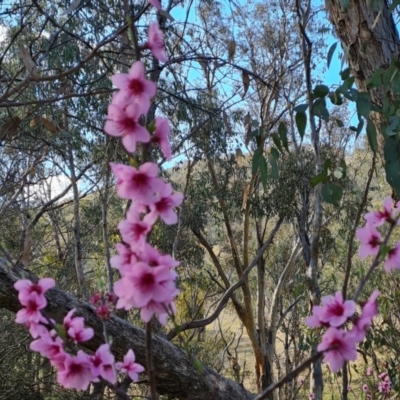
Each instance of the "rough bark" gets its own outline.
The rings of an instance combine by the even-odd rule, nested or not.
[[[347,10],[344,10],[340,0],[326,0],[325,3],[330,19],[341,42],[343,48],[346,49],[347,57],[352,73],[355,78],[355,82],[359,90],[367,91],[366,80],[371,77],[375,69],[388,67],[395,55],[398,55],[400,48],[400,43],[396,27],[387,6],[386,1],[373,2],[366,0],[350,0]],[[378,96],[378,92],[372,95]]]
[[[157,393],[166,394],[171,398],[190,400],[200,400],[229,399],[246,400],[253,399],[254,395],[247,391],[240,385],[223,377],[203,365],[201,375],[187,358],[183,351],[169,342],[157,336],[153,336],[153,352]],[[87,349],[94,351],[104,342],[102,335],[103,329],[102,322],[96,315],[93,307],[58,289],[54,288],[45,293],[49,304],[46,310],[48,316],[61,323],[67,312],[73,308],[77,309],[77,315],[83,316],[88,326],[92,327],[95,332],[94,338],[85,344]],[[140,329],[117,317],[112,317],[107,324],[107,333],[113,337],[112,351],[118,360],[122,360],[124,355],[131,348],[136,352],[138,363],[145,365],[145,331]],[[17,292],[12,285],[19,277],[6,266],[4,262],[0,262],[0,307],[16,313],[20,308]],[[34,280],[34,276],[29,277]]]
[[[340,40],[357,87],[359,91],[369,91],[374,102],[380,106],[382,106],[383,94],[381,89],[367,90],[367,81],[376,69],[388,67],[393,59],[398,56],[400,49],[400,39],[392,15],[388,9],[387,2],[383,0],[372,2],[368,0],[350,0],[346,11],[341,5],[341,0],[325,0],[326,8],[330,19]],[[380,114],[372,112],[371,117],[375,124],[378,132],[383,121]],[[378,143],[378,153],[383,161],[384,136],[380,133]]]

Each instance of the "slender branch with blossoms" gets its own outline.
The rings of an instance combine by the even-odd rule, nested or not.
[[[138,307],[142,319],[146,323],[147,353],[147,369],[152,399],[156,398],[151,356],[151,319],[156,314],[160,323],[165,326],[168,314],[173,314],[175,310],[174,298],[179,293],[175,283],[177,276],[175,268],[180,264],[169,255],[162,254],[147,241],[158,218],[168,225],[176,224],[178,219],[174,209],[183,202],[183,194],[174,193],[171,185],[158,177],[159,171],[157,164],[142,159],[142,164],[133,166],[110,162],[110,167],[117,180],[116,189],[118,196],[131,202],[126,218],[117,225],[123,241],[116,245],[117,255],[111,258],[111,265],[119,271],[121,277],[114,285],[114,293],[103,294],[97,293],[90,299],[102,321],[109,318],[113,306],[127,310]],[[29,347],[50,360],[51,365],[57,368],[57,381],[67,389],[87,390],[91,383],[102,381],[120,394],[117,385],[117,372],[129,375],[133,382],[138,380],[138,376],[145,368],[136,363],[133,350],[129,350],[122,362],[115,363],[104,322],[104,342],[92,356],[75,347],[91,339],[94,334],[93,329],[85,326],[83,318],[75,316],[75,308],[65,316],[62,326],[45,317],[44,310],[47,304],[44,293],[56,284],[52,278],[43,278],[36,284],[24,279],[16,282],[15,287],[19,292],[19,301],[23,307],[17,314],[16,322],[27,325],[34,340]],[[169,139],[170,128],[167,120],[157,116],[147,129],[140,122],[142,114],[147,114],[156,91],[155,83],[145,79],[145,65],[140,61],[135,61],[128,74],[121,73],[113,75],[110,80],[119,89],[108,108],[108,113],[104,129],[109,135],[119,137],[128,154],[136,152],[138,145],[144,146],[157,145],[166,158],[170,159],[172,154]],[[162,33],[156,21],[149,26],[147,42],[141,48],[150,49],[154,57],[163,62],[168,60],[165,52]],[[159,10],[161,4],[156,0],[148,1]]]
[[[385,198],[383,205],[383,210],[370,212],[365,215],[366,225],[357,230],[357,237],[361,243],[359,254],[361,259],[371,256],[375,257],[366,274],[359,285],[353,300],[344,300],[340,291],[335,294],[323,297],[321,306],[313,306],[313,314],[305,320],[306,325],[313,329],[323,327],[327,328],[317,349],[319,351],[325,351],[323,361],[329,363],[332,372],[338,372],[346,361],[354,361],[357,357],[356,344],[363,341],[371,325],[373,317],[377,315],[378,311],[377,299],[380,293],[376,290],[372,293],[367,302],[363,304],[361,314],[356,316],[356,303],[373,271],[381,262],[385,259],[384,270],[389,273],[393,269],[400,269],[400,242],[393,246],[389,246],[389,240],[396,226],[400,225],[400,201],[395,206],[391,198]],[[381,233],[376,229],[384,225],[389,225],[388,230],[383,240]],[[329,351],[325,350],[330,347],[334,348]]]

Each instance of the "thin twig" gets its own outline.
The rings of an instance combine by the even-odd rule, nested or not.
[[[156,400],[157,398],[156,388],[155,381],[153,364],[152,355],[152,331],[151,322],[147,322],[149,323],[146,323],[146,363],[148,379],[149,380],[150,396],[151,400]]]

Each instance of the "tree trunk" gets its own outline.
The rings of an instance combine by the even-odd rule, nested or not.
[[[327,12],[343,47],[348,62],[357,87],[359,91],[369,91],[374,102],[381,107],[384,94],[380,88],[369,90],[366,85],[367,81],[372,75],[374,71],[380,68],[387,68],[395,56],[396,58],[400,51],[400,39],[392,15],[389,10],[386,1],[350,0],[346,11],[341,5],[341,0],[325,0]],[[382,133],[378,137],[378,153],[384,165],[384,137]],[[381,133],[382,115],[372,111],[371,118],[375,123],[377,131]]]
[[[398,33],[391,14],[388,9],[386,1],[350,0],[346,11],[341,5],[341,0],[326,0],[325,3],[330,19],[341,42],[342,46],[345,50],[352,74],[355,78],[355,83],[360,91],[367,91],[366,80],[371,77],[375,69],[388,67],[393,58],[399,54],[400,48],[400,43]],[[379,93],[373,93],[374,101],[380,102]]]

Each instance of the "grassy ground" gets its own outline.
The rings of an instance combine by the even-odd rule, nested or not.
[[[254,393],[257,391],[254,375],[254,356],[249,338],[244,328],[239,344],[236,339],[230,347],[231,354],[235,355],[235,347],[237,347],[238,362],[241,368],[241,373],[244,377],[243,383],[246,388]],[[225,341],[230,342],[233,334],[237,333],[236,338],[238,338],[241,328],[241,323],[235,313],[229,310],[224,310],[221,314],[219,320],[210,325],[207,330],[207,334],[215,335],[219,335],[221,328],[225,335]],[[340,400],[341,383],[341,379],[330,373],[329,369],[324,365],[324,382],[325,386],[324,393],[324,400]],[[349,400],[356,399],[364,399],[365,395],[361,389],[363,382],[363,378],[366,368],[363,361],[359,358],[357,365],[359,374],[351,367],[350,383],[354,393],[349,393]],[[234,379],[233,371],[225,354],[224,369],[220,372],[229,378]],[[306,382],[304,388],[299,391],[296,399],[308,399],[308,382]],[[277,354],[283,354],[283,346],[281,341],[277,339]],[[302,376],[308,375],[306,371]]]

